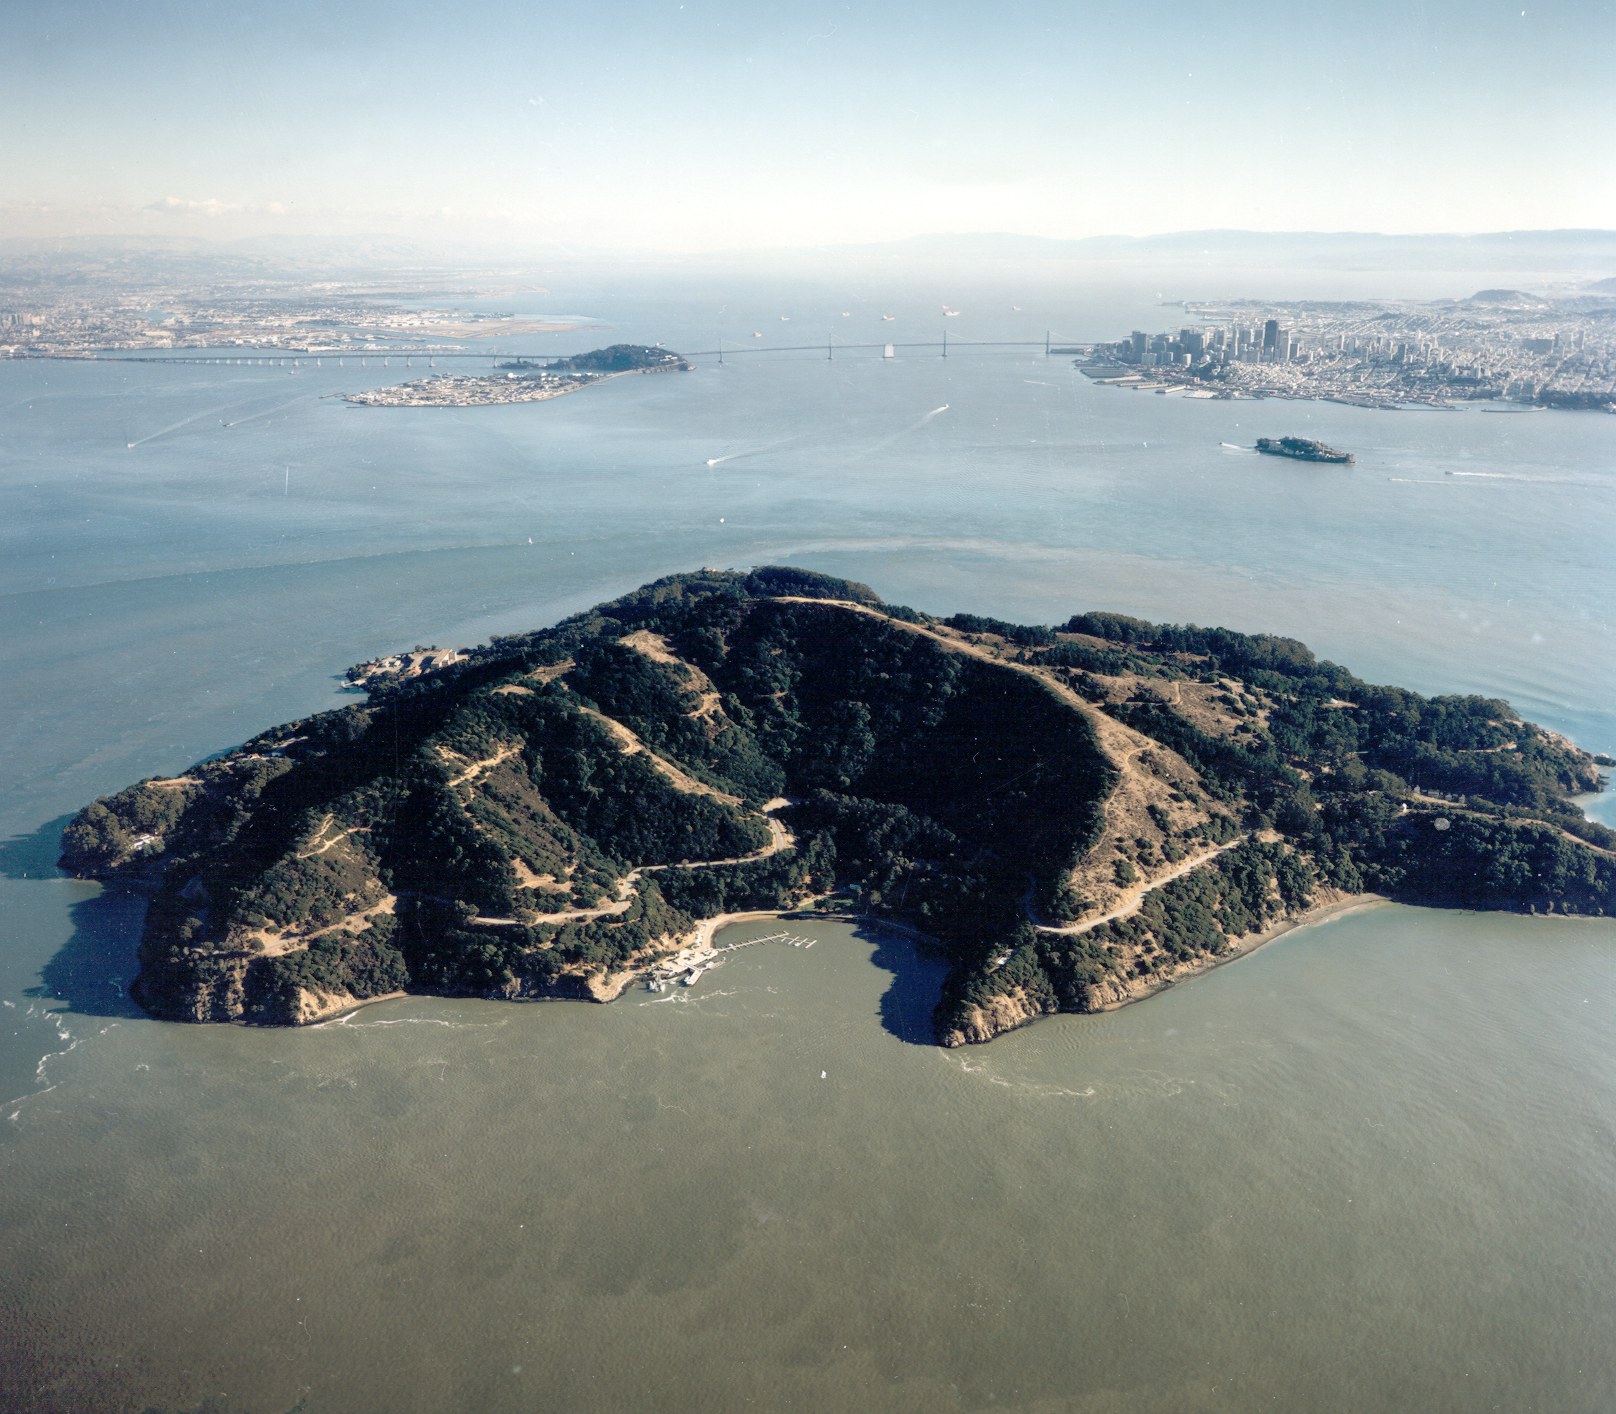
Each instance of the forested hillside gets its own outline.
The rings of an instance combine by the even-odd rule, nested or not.
[[[1599,782],[1592,758],[1486,698],[1431,698],[1363,683],[1289,640],[1083,613],[1054,630],[965,615],[939,621],[880,601],[865,587],[793,569],[674,576],[546,630],[497,640],[436,671],[375,688],[367,702],[279,728],[174,779],[146,781],[83,809],[64,834],[63,866],[81,875],[140,877],[152,887],[137,995],[158,1016],[292,1023],[395,991],[504,997],[612,995],[635,970],[681,945],[698,919],[736,910],[823,906],[901,920],[932,936],[954,964],[937,1016],[941,1040],[978,1040],[1044,1012],[1109,1006],[1206,964],[1325,898],[1367,890],[1430,903],[1601,913],[1616,904],[1616,839],[1585,820],[1568,797]]]

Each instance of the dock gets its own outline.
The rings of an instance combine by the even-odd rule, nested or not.
[[[706,972],[722,965],[726,954],[751,946],[768,943],[782,943],[794,947],[811,948],[817,942],[816,938],[780,931],[696,953],[680,953],[652,965],[643,976],[646,991],[660,992],[677,985],[691,986]]]

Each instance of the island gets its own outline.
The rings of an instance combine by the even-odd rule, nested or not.
[[[1352,464],[1355,460],[1354,455],[1331,448],[1323,443],[1310,439],[1293,436],[1284,436],[1277,439],[1259,438],[1255,445],[1255,450],[1264,454],[1315,462],[1338,464]]]
[[[481,406],[547,400],[617,377],[638,373],[690,372],[692,365],[681,355],[659,347],[621,344],[580,354],[547,360],[518,359],[498,364],[495,375],[443,375],[346,395],[344,400],[353,405],[375,407]]]
[[[950,963],[934,1021],[942,1045],[980,1042],[1045,1014],[1114,1008],[1239,954],[1285,928],[1372,896],[1445,907],[1587,914],[1616,910],[1616,834],[1585,818],[1573,796],[1602,787],[1598,759],[1490,697],[1423,695],[1362,681],[1292,639],[1085,611],[1052,628],[964,613],[942,618],[884,602],[866,586],[796,568],[677,574],[539,631],[498,638],[418,672],[369,674],[366,701],[281,726],[173,777],[148,779],[83,808],[65,828],[61,866],[80,877],[134,882],[150,891],[134,995],[152,1015],[175,1020],[298,1025],[398,994],[610,1000],[634,983],[655,989],[724,960],[714,931],[735,917],[841,916],[910,929]]]

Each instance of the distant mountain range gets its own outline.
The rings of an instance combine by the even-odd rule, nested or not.
[[[1387,234],[1370,232],[1260,232],[1236,230],[1188,231],[1137,237],[1114,235],[1061,239],[1002,233],[933,234],[896,242],[841,248],[847,254],[904,254],[926,260],[1043,261],[1095,260],[1182,265],[1255,263],[1375,269],[1458,269],[1569,272],[1616,270],[1616,230],[1570,229],[1478,233]]]

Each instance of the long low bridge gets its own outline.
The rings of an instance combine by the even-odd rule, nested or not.
[[[187,353],[183,351],[148,352],[128,350],[25,354],[18,357],[54,360],[226,366],[266,366],[281,367],[322,366],[328,360],[342,366],[369,367],[374,360],[384,367],[436,367],[440,359],[485,362],[497,369],[502,363],[541,365],[566,356],[491,350],[392,348],[307,351],[267,348]],[[1092,342],[1058,340],[1050,333],[1042,340],[990,340],[951,338],[945,329],[938,340],[906,341],[840,342],[831,337],[822,343],[781,345],[749,341],[729,343],[720,338],[717,347],[682,354],[689,359],[714,359],[720,363],[737,355],[819,353],[832,360],[839,354],[873,354],[894,358],[900,353],[934,353],[943,358],[970,350],[1040,351],[1046,356],[1087,355],[1099,346]]]
[[[945,328],[939,341],[921,341],[838,342],[831,337],[822,343],[781,346],[749,342],[728,345],[721,339],[717,348],[686,353],[685,358],[714,357],[721,363],[727,355],[763,353],[823,353],[827,359],[833,359],[837,353],[874,351],[886,356],[894,356],[900,351],[934,351],[946,359],[950,350],[961,351],[973,349],[1026,350],[1040,351],[1046,356],[1089,354],[1098,347],[1098,343],[1058,340],[1049,332],[1043,340],[991,340],[950,338]]]

